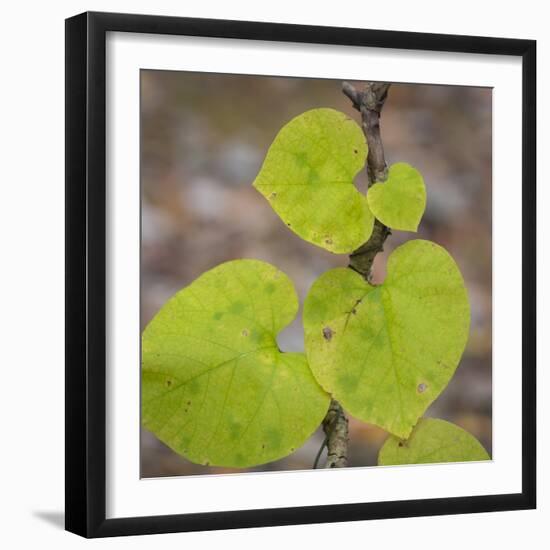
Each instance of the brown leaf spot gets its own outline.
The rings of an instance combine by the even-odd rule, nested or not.
[[[324,339],[328,341],[330,341],[333,335],[333,332],[331,328],[327,326],[328,327],[323,328],[323,331],[322,331]]]
[[[417,387],[417,391],[418,393],[422,393],[427,389],[427,385],[424,383],[420,383]]]
[[[243,337],[248,337],[250,333],[249,334],[249,330],[245,328],[246,329],[243,329],[241,333]]]

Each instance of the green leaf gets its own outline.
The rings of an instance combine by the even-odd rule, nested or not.
[[[353,415],[361,420],[375,424],[400,437],[407,437],[418,419],[443,390],[453,375],[466,345],[469,329],[469,305],[462,277],[453,259],[443,248],[429,241],[413,240],[397,248],[388,260],[386,281],[380,286],[369,285],[358,273],[348,268],[339,268],[326,272],[312,286],[304,304],[304,321],[306,350],[310,366],[319,383]]]
[[[195,463],[234,467],[245,467],[269,462],[287,455],[303,444],[321,422],[328,408],[329,398],[314,379],[303,354],[279,352],[276,340],[277,333],[293,320],[297,312],[298,302],[293,284],[285,274],[265,262],[250,260],[238,260],[222,264],[202,275],[191,284],[177,293],[165,304],[146,328],[142,338],[142,421],[144,426],[175,451]]]
[[[419,421],[408,439],[404,441],[392,436],[387,439],[379,452],[378,465],[397,465],[412,464],[458,462],[490,460],[488,453],[477,439],[465,430],[451,423],[438,419],[423,418]]]
[[[360,127],[343,113],[327,108],[322,108],[308,111],[294,118],[281,129],[270,147],[261,169],[253,185],[268,200],[275,211],[291,230],[307,241],[335,253],[350,253],[367,241],[372,232],[374,218],[369,209],[366,198],[355,187],[353,181],[357,173],[364,167],[367,154],[367,147]]]
[[[390,167],[387,180],[383,183],[376,183],[368,190],[367,199],[371,211],[383,224],[393,229],[416,232],[426,206],[426,190],[422,176],[415,168],[405,163],[396,163]]]

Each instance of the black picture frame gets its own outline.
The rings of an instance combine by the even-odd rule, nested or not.
[[[536,41],[526,40],[249,22],[107,13],[84,13],[66,20],[66,529],[84,537],[99,537],[330,522],[527,509],[535,508],[536,502],[536,187]],[[109,31],[307,43],[519,56],[522,61],[522,276],[522,492],[514,494],[317,506],[106,519],[106,237],[106,55],[106,35]]]

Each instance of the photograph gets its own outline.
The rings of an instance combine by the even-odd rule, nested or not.
[[[546,97],[550,91],[550,36],[540,1],[508,6],[465,0],[452,12],[431,1],[387,3],[227,2],[63,1],[10,3],[4,10],[2,112],[2,258],[4,262],[2,416],[3,420],[2,548],[86,549],[99,538],[103,549],[283,550],[343,550],[359,544],[371,549],[444,550],[521,548],[548,537],[550,485],[536,475],[548,460],[550,410],[543,392],[550,382],[543,318],[550,306],[544,270],[550,259],[550,216],[544,214],[550,195],[550,166],[539,153],[549,149]]]
[[[140,299],[141,328],[141,417],[140,474],[142,478],[427,464],[490,461],[493,447],[492,300],[493,89],[482,87],[140,69],[140,182],[141,204]]]

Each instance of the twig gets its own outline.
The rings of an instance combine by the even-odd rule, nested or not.
[[[380,118],[382,109],[386,100],[390,84],[369,82],[365,86],[364,92],[360,92],[348,82],[344,82],[342,86],[343,92],[352,102],[354,107],[361,113],[362,127],[368,146],[367,169],[368,187],[372,186],[376,182],[384,182],[387,178],[387,169],[380,129]],[[376,254],[382,251],[385,240],[392,232],[378,220],[375,220],[372,234],[369,240],[350,255],[349,267],[359,273],[370,283],[372,276],[372,265]]]
[[[388,94],[389,83],[368,82],[362,92],[358,91],[354,86],[347,82],[343,82],[342,89],[344,94],[352,101],[353,107],[361,113],[362,127],[368,146],[367,168],[368,188],[376,182],[384,182],[387,178],[387,168],[380,130],[380,120],[381,112]],[[348,421],[342,408],[338,402],[333,399],[323,422],[323,428],[326,434],[327,452],[326,468],[346,467],[348,460]],[[376,254],[382,251],[385,240],[391,233],[390,229],[377,220],[375,220],[372,234],[368,241],[350,255],[349,267],[359,273],[370,283],[372,277],[372,266]],[[316,465],[323,449],[324,444],[317,455]]]
[[[327,446],[328,438],[328,436],[325,436],[316,456],[315,461],[314,459],[313,469],[317,469],[318,468],[318,464],[324,448]]]
[[[325,468],[339,468],[347,466],[348,456],[348,420],[341,406],[336,400],[332,399],[327,413],[323,422],[323,428],[325,432],[327,441],[327,459],[325,464]]]

